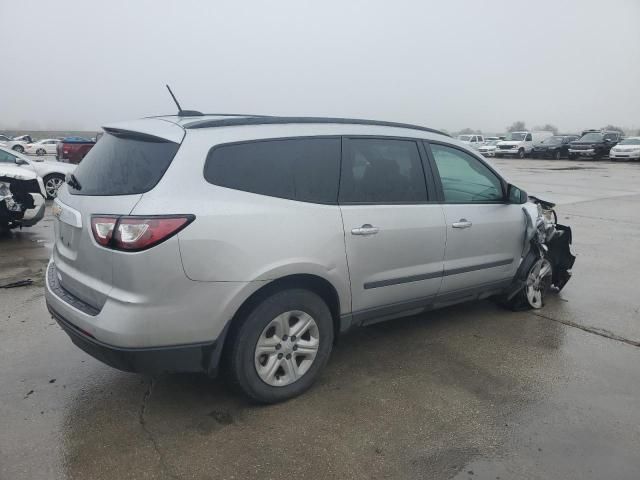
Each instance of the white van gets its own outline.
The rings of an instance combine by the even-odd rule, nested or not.
[[[531,153],[534,146],[540,143],[547,138],[553,136],[553,132],[549,131],[538,131],[536,132],[522,131],[516,132],[509,132],[503,141],[497,143],[497,147],[495,153],[495,157],[515,156],[522,158]]]

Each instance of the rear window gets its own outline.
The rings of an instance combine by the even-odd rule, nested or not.
[[[341,138],[298,138],[290,139],[258,141],[214,147],[208,154],[204,171],[205,178],[209,183],[228,188],[269,196],[314,203],[333,204],[337,202],[341,145]]]
[[[139,194],[149,191],[157,184],[164,174],[179,148],[178,144],[150,136],[131,133],[106,133],[88,153],[74,172],[77,183],[73,182],[69,187],[70,193],[77,195],[105,196]]]

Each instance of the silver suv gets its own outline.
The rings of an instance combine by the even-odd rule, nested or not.
[[[507,182],[472,149],[438,131],[412,125],[348,119],[207,115],[191,112],[186,116],[155,117],[104,127],[105,134],[68,179],[55,202],[55,244],[46,277],[47,308],[77,346],[107,364],[123,370],[150,373],[198,371],[214,376],[221,365],[249,397],[262,402],[277,402],[299,394],[312,385],[326,363],[337,337],[352,328],[469,300],[496,296],[516,308],[540,307],[548,286],[563,287],[574,259],[569,250],[570,229],[554,223],[548,202],[529,202],[525,193]]]

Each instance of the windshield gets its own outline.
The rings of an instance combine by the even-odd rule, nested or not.
[[[462,141],[467,141],[467,142],[471,140],[471,135],[462,135],[458,136],[458,139]]]
[[[618,144],[621,145],[640,145],[640,138],[631,138],[623,140]]]
[[[541,143],[547,145],[557,145],[562,143],[563,139],[563,137],[559,136],[552,136],[542,141]]]
[[[582,142],[601,142],[603,139],[603,134],[599,133],[589,133],[585,135],[579,140]]]
[[[526,136],[526,132],[511,132],[506,135],[505,140],[508,141],[520,141],[524,140]]]

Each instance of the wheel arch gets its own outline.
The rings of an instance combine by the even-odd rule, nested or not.
[[[231,319],[229,328],[230,334],[234,328],[234,324],[238,324],[241,318],[259,302],[265,298],[279,291],[294,288],[300,288],[308,290],[315,293],[323,299],[331,312],[334,330],[334,337],[336,340],[340,332],[341,299],[336,288],[330,281],[325,278],[315,274],[302,273],[287,275],[267,282],[244,300]]]

